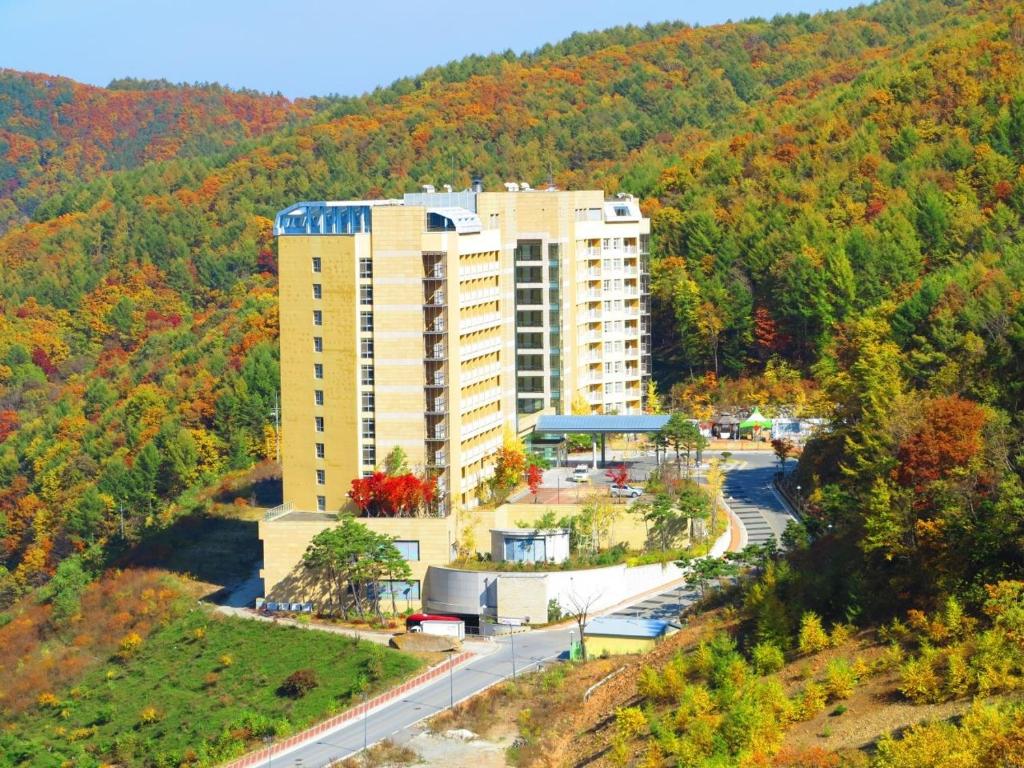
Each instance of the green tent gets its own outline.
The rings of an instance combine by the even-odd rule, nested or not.
[[[772,420],[763,416],[756,407],[752,414],[746,419],[740,423],[739,427],[741,430],[748,429],[756,429],[760,428],[767,429],[771,428],[772,424]]]

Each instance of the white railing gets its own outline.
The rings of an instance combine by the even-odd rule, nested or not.
[[[460,350],[460,361],[465,362],[481,356],[495,352],[500,351],[502,344],[501,339],[489,339],[462,346]]]
[[[495,363],[475,368],[462,374],[460,378],[460,385],[464,387],[472,385],[493,377],[499,375],[501,371],[501,363]]]
[[[460,325],[460,333],[466,333],[473,332],[500,325],[502,321],[502,314],[495,312],[463,320]]]
[[[464,424],[461,433],[461,440],[464,441],[502,425],[503,419],[501,413],[495,413],[473,421]]]
[[[498,437],[473,448],[463,454],[462,462],[465,466],[471,464],[495,451],[502,446],[503,437]]]
[[[289,503],[285,503],[269,509],[265,512],[263,520],[266,522],[270,522],[286,515],[293,511],[293,506]]]
[[[500,262],[484,262],[484,263],[468,265],[460,265],[459,270],[459,276],[460,280],[476,279],[500,274]]]
[[[497,301],[500,299],[500,289],[492,287],[473,291],[460,292],[459,300],[461,309],[476,305]]]
[[[463,414],[473,410],[498,401],[501,396],[501,387],[495,387],[462,399],[461,406]]]

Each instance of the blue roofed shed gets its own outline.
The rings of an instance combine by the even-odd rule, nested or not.
[[[650,650],[663,638],[679,629],[668,621],[656,619],[608,617],[599,617],[588,622],[584,628],[584,635],[588,657],[640,653]]]

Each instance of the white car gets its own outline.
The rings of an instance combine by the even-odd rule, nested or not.
[[[635,498],[641,496],[644,490],[628,485],[624,485],[612,484],[610,492],[612,497],[620,497]]]
[[[590,476],[590,470],[584,465],[577,465],[573,470],[572,474],[568,477],[572,482],[583,483],[589,482]]]

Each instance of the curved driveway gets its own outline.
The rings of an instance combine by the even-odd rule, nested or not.
[[[414,735],[416,723],[511,676],[514,664],[516,675],[566,655],[571,629],[553,629],[528,632],[489,643],[477,641],[467,643],[467,650],[482,651],[473,660],[455,669],[452,675],[433,682],[400,700],[391,702],[369,713],[365,720],[350,722],[315,741],[273,758],[273,766],[319,768],[357,753],[364,745],[390,738],[402,742]],[[726,475],[723,490],[726,501],[746,527],[749,543],[761,543],[781,534],[791,517],[771,488],[776,459],[770,452],[745,452],[734,454],[735,465]],[[615,615],[649,618],[675,619],[698,597],[694,589],[684,585],[672,587],[657,595],[638,599],[635,604],[615,609]]]

